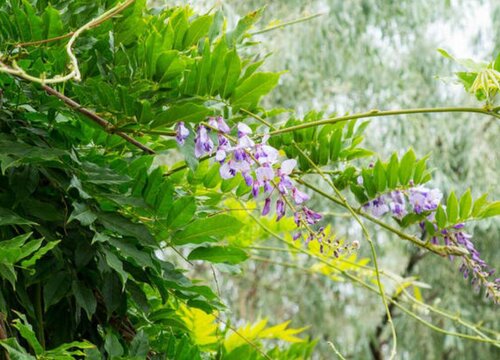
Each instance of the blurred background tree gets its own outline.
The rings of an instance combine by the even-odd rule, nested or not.
[[[264,66],[273,71],[287,70],[278,88],[268,99],[269,105],[297,109],[302,114],[313,109],[339,113],[371,110],[478,104],[449,78],[459,66],[439,55],[437,49],[442,47],[458,57],[471,57],[484,60],[494,59],[500,50],[500,5],[498,1],[457,0],[453,1],[286,0],[214,1],[192,0],[194,7],[207,10],[219,5],[234,24],[243,14],[264,6],[265,12],[256,30],[319,12],[324,14],[312,20],[255,35],[264,53],[270,53]],[[387,351],[389,335],[383,325],[378,336],[376,328],[384,323],[380,299],[351,285],[309,276],[295,269],[249,261],[245,266],[243,275],[218,283],[223,297],[235,313],[234,318],[255,319],[268,316],[278,321],[292,319],[295,326],[310,324],[309,335],[319,339],[317,358],[334,358],[334,354],[327,342],[332,341],[347,359],[376,358]],[[499,198],[500,156],[498,151],[499,122],[479,115],[445,113],[374,119],[367,130],[366,147],[374,149],[386,157],[393,151],[404,151],[411,145],[420,157],[432,151],[431,165],[435,168],[433,184],[442,189],[455,189],[460,193],[472,184],[477,191],[489,191],[491,198]],[[414,248],[382,232],[376,234],[382,267],[406,276],[415,276],[432,287],[421,291],[425,302],[440,306],[496,329],[500,323],[496,307],[481,294],[474,294],[458,272],[456,264],[433,255],[420,257]],[[436,332],[395,311],[395,324],[398,331],[399,359],[495,359],[500,357],[500,352],[494,347],[449,337]],[[498,247],[499,221],[485,221],[473,231],[478,248],[489,263],[499,266],[500,251]],[[337,215],[332,222],[338,235],[361,238],[354,224]],[[423,317],[451,331],[454,325],[423,312]],[[272,257],[278,260],[287,259],[287,255],[272,253]],[[327,209],[332,205],[316,203],[315,209]],[[300,266],[308,260],[297,257],[293,261]],[[369,253],[366,245],[361,254]]]

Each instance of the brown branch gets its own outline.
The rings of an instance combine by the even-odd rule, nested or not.
[[[16,44],[15,46],[19,48],[20,47],[22,47],[40,45],[51,42],[60,40],[65,39],[72,36],[74,33],[74,31],[62,35],[42,40],[33,41],[21,43]]]
[[[2,313],[0,313],[0,340],[4,340],[8,338],[7,329],[6,331],[5,322],[5,315]],[[8,352],[5,348],[4,352],[5,358],[6,360],[10,360],[10,357]]]
[[[143,144],[133,138],[125,133],[121,131],[116,131],[114,125],[101,117],[90,110],[84,107],[75,101],[68,97],[51,87],[46,85],[42,85],[42,88],[49,94],[56,97],[61,100],[69,107],[79,112],[98,125],[103,128],[107,133],[119,136],[128,142],[135,146],[139,148],[146,153],[151,154],[155,154],[155,151]]]

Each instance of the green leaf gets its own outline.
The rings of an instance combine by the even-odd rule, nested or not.
[[[142,330],[136,334],[136,335],[130,344],[129,351],[129,356],[136,357],[140,359],[146,359],[150,350],[148,338]]]
[[[124,350],[117,336],[112,333],[113,332],[108,332],[105,339],[104,348],[108,354],[109,358],[111,359],[116,357],[116,358],[120,357],[124,354]]]
[[[212,15],[204,15],[199,17],[192,21],[189,27],[185,36],[184,43],[184,47],[186,48],[196,44],[202,37],[207,36],[209,30],[213,20],[214,16]]]
[[[496,201],[492,203],[488,204],[482,213],[481,214],[481,218],[484,218],[496,216],[500,215],[500,201]]]
[[[483,194],[482,196],[475,201],[473,207],[472,212],[472,216],[475,217],[479,217],[479,216],[483,209],[486,204],[488,203],[487,198],[487,194]]]
[[[52,38],[63,34],[63,26],[61,18],[58,11],[49,5],[45,10],[43,17],[43,22],[45,25],[45,29],[44,38]]]
[[[106,249],[102,249],[105,255],[106,262],[110,268],[114,270],[118,275],[121,281],[122,285],[122,289],[124,289],[128,278],[128,273],[124,270],[122,261],[112,252]]]
[[[425,157],[416,162],[414,169],[414,173],[413,178],[415,184],[420,184],[425,182],[426,168],[426,164],[428,157],[428,156]]]
[[[233,31],[227,33],[227,38],[229,43],[233,46],[241,42],[247,32],[260,18],[265,8],[263,7],[261,8],[249,13],[239,20],[236,27]]]
[[[454,192],[451,192],[448,198],[446,206],[448,220],[451,224],[455,224],[457,222],[459,213],[459,206],[457,198]]]
[[[441,205],[439,205],[436,211],[436,221],[439,228],[442,229],[446,227],[447,223],[447,217],[446,213]]]
[[[463,219],[467,219],[469,216],[471,212],[472,206],[472,198],[471,193],[469,188],[462,196],[460,200],[460,218]]]
[[[241,62],[239,57],[235,49],[229,52],[225,55],[224,64],[225,75],[222,80],[219,90],[221,96],[226,99],[230,97],[234,90],[241,72]]]
[[[48,243],[44,246],[40,248],[27,260],[25,260],[21,262],[21,266],[28,268],[32,266],[47,253],[54,248],[60,243],[60,240],[56,241],[53,241]]]
[[[87,314],[89,320],[91,319],[96,310],[97,303],[92,290],[86,286],[83,282],[76,280],[72,282],[72,289],[75,301],[76,301],[77,305],[84,309]]]
[[[413,168],[415,164],[416,158],[415,154],[413,150],[414,149],[409,149],[409,151],[405,154],[401,160],[399,170],[399,175],[400,183],[403,185],[407,185],[412,176],[413,172]]]
[[[369,197],[369,198],[373,198],[376,194],[377,193],[376,188],[371,171],[367,169],[363,169],[362,171],[363,185]]]
[[[398,179],[399,163],[397,155],[394,152],[391,157],[389,162],[387,166],[387,177],[388,187],[391,189],[395,189],[398,183]]]
[[[224,246],[213,246],[211,247],[199,247],[195,249],[189,254],[188,259],[191,260],[204,260],[215,263],[222,263],[237,264],[244,261],[249,257],[247,253],[239,248]]]
[[[210,241],[214,241],[211,237],[216,237],[220,239],[225,236],[238,234],[237,233],[241,230],[242,224],[238,219],[228,215],[222,214],[211,217],[199,219],[187,225],[185,229],[176,233],[173,238],[173,244],[180,245],[191,243],[195,244]]]
[[[270,92],[278,83],[280,74],[267,72],[260,72],[252,75],[236,87],[236,88],[231,98],[232,107],[236,109],[243,108],[250,110],[254,109],[262,96]]]
[[[74,202],[76,203],[73,203],[74,210],[73,211],[70,215],[67,221],[69,223],[73,220],[75,219],[79,221],[83,226],[87,226],[92,224],[97,218],[97,216],[86,204],[82,203]]]
[[[50,306],[59,302],[63,297],[67,295],[70,289],[71,285],[71,281],[69,275],[65,272],[57,272],[50,277],[45,284],[43,288],[43,292],[44,306],[45,312]]]
[[[33,222],[23,218],[18,215],[12,211],[4,208],[0,206],[0,226],[9,225],[35,225],[37,224]]]
[[[175,201],[169,211],[166,223],[168,227],[175,228],[182,227],[192,220],[194,216],[196,209],[196,201],[194,197],[181,197]]]
[[[387,183],[386,172],[383,165],[380,160],[378,160],[375,165],[373,169],[373,174],[375,186],[378,193],[380,193],[384,191],[386,187]]]
[[[7,338],[9,339],[1,340],[0,342],[0,346],[7,350],[8,354],[9,354],[11,359],[14,360],[36,360],[38,359],[28,353],[19,345],[15,339],[16,338]]]
[[[165,111],[157,115],[151,126],[152,129],[160,127],[168,126],[182,121],[187,123],[191,122],[196,123],[203,121],[210,113],[212,111],[204,106],[193,103],[186,103],[179,105],[174,105]]]
[[[34,351],[36,355],[41,355],[44,351],[43,347],[38,340],[34,332],[32,326],[28,322],[25,315],[16,311],[16,314],[21,318],[13,320],[13,326],[18,330],[20,335],[25,339]]]

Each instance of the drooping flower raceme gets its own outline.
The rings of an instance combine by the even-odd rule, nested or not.
[[[395,190],[380,196],[363,205],[363,209],[367,212],[376,217],[380,217],[389,212],[395,219],[401,220],[407,215],[412,213],[425,216],[425,220],[419,223],[422,231],[426,231],[425,222],[431,223],[435,231],[439,230],[435,219],[436,211],[441,202],[443,196],[440,190],[436,189],[429,189],[422,186],[418,186],[403,190]],[[432,236],[431,241],[434,245],[438,245],[441,238],[444,245],[459,245],[465,248],[470,255],[461,257],[461,261],[460,270],[465,278],[471,278],[471,282],[475,286],[483,285],[486,290],[486,294],[498,302],[500,297],[500,279],[490,280],[495,270],[489,267],[481,257],[472,240],[472,236],[462,230],[466,226],[462,222],[442,230]]]
[[[274,206],[277,222],[284,217],[288,209],[294,213],[294,218],[298,227],[306,229],[294,234],[293,238],[297,239],[302,236],[303,231],[308,241],[315,239],[321,241],[320,233],[313,230],[310,226],[316,224],[323,216],[303,205],[309,200],[309,195],[299,190],[295,185],[291,176],[297,164],[295,159],[286,159],[280,162],[280,155],[278,150],[267,144],[268,135],[264,135],[259,143],[255,143],[251,136],[253,132],[249,126],[240,122],[236,126],[236,138],[230,135],[231,129],[222,117],[208,119],[207,126],[199,125],[196,130],[195,145],[195,156],[199,158],[205,155],[215,155],[215,160],[220,163],[220,175],[222,179],[230,179],[240,173],[247,185],[251,187],[252,197],[257,197],[262,193],[265,197],[262,213],[263,217],[270,213],[274,202]],[[188,136],[189,132],[183,123],[177,123],[177,142],[182,145]],[[210,136],[212,131],[216,132],[217,147],[212,140],[216,136]]]

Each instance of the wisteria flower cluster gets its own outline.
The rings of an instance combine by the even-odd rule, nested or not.
[[[206,124],[201,124],[197,126],[195,138],[195,156],[199,158],[205,155],[215,155],[215,160],[220,163],[220,176],[224,179],[230,179],[240,173],[251,190],[252,195],[255,199],[261,194],[265,197],[262,215],[267,216],[274,207],[277,222],[284,217],[288,209],[293,212],[295,222],[299,230],[293,236],[294,241],[302,237],[308,242],[312,240],[322,241],[324,237],[323,227],[315,231],[310,226],[316,224],[323,216],[304,205],[310,199],[308,195],[297,188],[290,176],[297,164],[296,159],[282,159],[277,149],[267,144],[269,136],[265,135],[257,143],[251,138],[252,132],[251,128],[243,123],[238,123],[234,130],[236,136],[231,135],[232,130],[221,116],[216,118],[210,118]],[[182,146],[190,134],[189,130],[182,121],[176,125],[177,141]]]
[[[433,224],[436,231],[438,231],[438,227],[435,220],[436,211],[441,202],[443,195],[439,189],[430,189],[420,185],[404,190],[395,190],[380,196],[363,205],[364,210],[376,217],[380,217],[387,213],[400,220],[407,215],[411,213],[418,214],[424,214],[427,220]],[[445,245],[461,245],[469,252],[469,256],[465,256],[461,257],[461,261],[460,270],[466,279],[471,277],[471,281],[474,286],[478,286],[482,284],[485,287],[487,296],[492,297],[495,301],[499,301],[500,295],[500,279],[490,280],[495,270],[488,266],[480,256],[472,241],[472,236],[462,230],[466,226],[462,223],[459,223],[446,229],[442,229],[437,235],[432,236],[431,243],[438,245],[441,239]],[[423,220],[420,224],[421,229],[425,230],[425,223]]]

